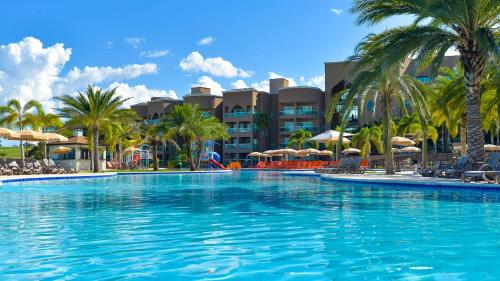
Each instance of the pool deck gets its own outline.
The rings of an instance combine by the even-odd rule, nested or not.
[[[117,172],[118,176],[125,175],[170,175],[189,174],[231,174],[235,171],[231,170],[211,170],[189,171],[184,171],[181,170],[177,171],[154,171],[122,172]]]
[[[394,175],[386,175],[379,172],[375,173],[357,174],[320,174],[309,171],[299,172],[301,171],[293,171],[289,172],[284,172],[283,175],[294,176],[300,176],[319,177],[323,180],[327,181],[366,184],[376,184],[402,186],[422,187],[443,188],[460,188],[486,190],[495,190],[500,191],[500,184],[492,184],[484,182],[479,182],[465,183],[458,179],[451,179],[432,177],[422,177],[421,175],[410,173],[401,173]]]

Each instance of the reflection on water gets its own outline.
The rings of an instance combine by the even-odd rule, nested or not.
[[[0,220],[0,279],[34,279],[71,277],[93,280],[100,278],[195,280],[204,279],[263,280],[331,280],[344,279],[360,280],[417,278],[475,280],[500,277],[500,262],[497,258],[500,248],[500,214],[499,193],[493,192],[370,185],[355,185],[326,182],[316,178],[296,177],[283,177],[277,172],[243,172],[232,175],[214,175],[122,176],[115,178],[47,182],[5,185],[0,191],[0,205],[3,211]]]

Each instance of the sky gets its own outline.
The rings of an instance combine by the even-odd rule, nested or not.
[[[189,0],[175,1],[147,0],[67,1],[45,0],[2,0],[0,8],[0,104],[19,96],[22,102],[32,99],[40,100],[49,113],[57,105],[53,97],[65,94],[73,94],[91,84],[107,89],[116,87],[119,94],[129,99],[127,105],[145,101],[154,96],[181,98],[194,86],[209,86],[214,94],[234,88],[252,87],[267,91],[269,78],[284,77],[291,79],[291,85],[304,85],[324,87],[324,62],[344,60],[351,55],[356,44],[369,33],[383,30],[391,26],[411,22],[409,18],[395,18],[376,26],[356,26],[354,16],[348,11],[353,1],[345,0]]]

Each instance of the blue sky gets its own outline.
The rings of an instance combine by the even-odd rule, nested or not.
[[[0,41],[0,92],[1,102],[20,93],[22,99],[36,98],[41,100],[47,108],[54,108],[53,97],[62,94],[72,93],[90,83],[103,87],[119,86],[123,95],[132,98],[130,103],[146,100],[155,95],[183,97],[192,85],[212,86],[214,92],[239,86],[266,87],[265,81],[270,77],[284,76],[292,79],[296,84],[322,86],[323,65],[325,61],[342,60],[351,55],[355,45],[367,34],[409,20],[404,18],[395,19],[378,27],[355,26],[354,17],[347,12],[353,2],[345,0],[270,0],[240,1],[232,0],[196,1],[192,0],[174,1],[139,1],[125,0],[93,1],[19,1],[3,0],[0,11],[0,23],[2,30]]]

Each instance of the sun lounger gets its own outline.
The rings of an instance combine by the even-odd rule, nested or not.
[[[351,173],[355,168],[355,164],[354,159],[350,158],[345,158],[341,160],[340,160],[339,164],[337,167],[327,168],[323,168],[316,169],[314,170],[318,173],[332,174],[347,173]]]
[[[13,172],[14,174],[19,175],[27,175],[31,174],[31,172],[28,168],[22,167],[16,162],[18,161],[11,161],[6,164],[8,168],[10,168]]]
[[[471,160],[469,156],[463,156],[458,159],[457,163],[450,168],[442,170],[437,171],[438,173],[437,177],[454,178],[461,178],[463,173],[471,168],[472,164]]]
[[[34,163],[39,161],[35,161],[33,162],[27,162],[26,164],[26,168],[28,168],[31,172],[31,174],[42,174],[43,172],[43,170],[41,166],[35,165],[36,164]]]
[[[462,180],[465,182],[478,181],[485,181],[491,183],[495,182],[498,183],[500,175],[500,153],[495,153],[490,155],[488,162],[480,167],[478,170],[472,171],[465,171],[462,176]]]
[[[6,165],[4,161],[0,161],[0,174],[3,175],[12,175],[14,174],[13,170],[6,166]]]
[[[53,167],[56,167],[62,170],[63,170],[64,173],[78,173],[79,171],[78,169],[70,168],[68,168],[61,164],[56,164],[52,159],[48,159],[49,164]]]

